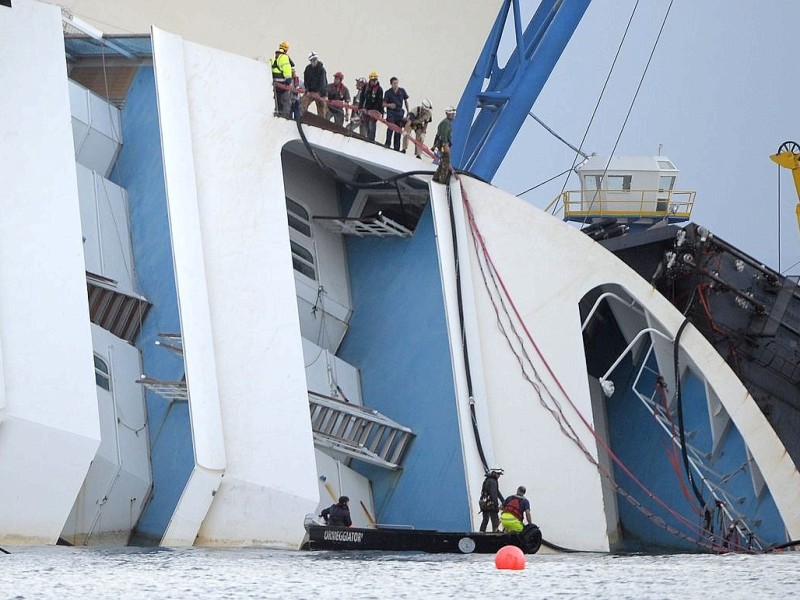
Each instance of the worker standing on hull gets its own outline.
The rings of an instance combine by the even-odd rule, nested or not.
[[[434,142],[434,149],[439,151],[440,163],[433,177],[433,181],[441,184],[445,184],[449,181],[450,169],[450,150],[452,138],[452,122],[456,115],[456,109],[450,106],[445,109],[445,118],[439,124]]]
[[[309,55],[309,62],[304,71],[304,79],[305,93],[301,99],[300,110],[301,115],[305,113],[312,102],[316,103],[317,114],[324,119],[327,117],[327,91],[328,87],[327,74],[323,64],[316,53],[312,51]]]
[[[273,82],[288,86],[292,86],[294,75],[294,64],[288,54],[289,45],[287,41],[282,41],[275,52],[275,56],[270,62],[272,70]],[[291,113],[291,92],[287,89],[280,89],[274,85],[275,101],[275,114],[289,118]]]
[[[376,119],[366,113],[369,111],[377,111],[382,118],[383,114],[383,100],[384,94],[378,79],[379,75],[376,71],[372,71],[369,75],[369,79],[363,94],[361,104],[358,106],[363,109],[361,116],[362,120],[366,119],[367,138],[372,141],[375,141],[377,123]]]

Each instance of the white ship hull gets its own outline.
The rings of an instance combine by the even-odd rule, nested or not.
[[[82,160],[69,131],[70,97],[57,8],[21,0],[0,24],[13,92],[0,99],[6,114],[19,114],[0,139],[9,160],[0,167],[13,192],[5,196],[0,318],[5,393],[0,399],[0,543],[19,543],[143,543],[167,545],[300,545],[303,517],[347,493],[356,525],[387,523],[454,531],[476,526],[477,496],[486,465],[505,468],[504,490],[527,484],[537,524],[550,544],[579,550],[606,551],[616,548],[622,533],[618,491],[633,494],[612,453],[609,401],[585,362],[582,302],[598,291],[622,300],[611,308],[634,361],[650,360],[667,381],[675,381],[673,347],[678,346],[680,378],[698,382],[716,427],[734,428],[744,441],[755,511],[762,501],[777,509],[762,547],[800,537],[800,474],[743,385],[703,337],[690,326],[677,338],[683,316],[644,280],[595,242],[567,225],[494,187],[464,176],[447,187],[420,173],[382,186],[379,181],[421,168],[418,160],[334,130],[304,126],[304,141],[295,122],[275,117],[269,67],[261,62],[208,48],[156,29],[152,33],[152,68],[143,60],[129,86],[120,118],[121,148],[110,143],[108,169],[92,166],[94,182],[114,181],[127,201],[106,213],[80,193],[74,166]],[[91,365],[93,323],[98,317],[85,298],[87,270],[139,316],[119,339],[108,329],[95,338],[94,355],[112,342],[126,348],[108,371],[114,411]],[[348,220],[379,209],[405,222],[408,236],[376,226],[378,236],[346,235]],[[129,374],[140,365],[145,377],[133,385]],[[689,528],[676,547],[699,535]],[[375,189],[342,182],[373,182]]]

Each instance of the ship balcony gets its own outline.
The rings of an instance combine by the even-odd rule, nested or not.
[[[553,200],[546,210],[555,215],[563,214],[563,220],[587,222],[597,219],[612,217],[629,224],[645,224],[663,221],[673,223],[689,220],[694,205],[696,191],[655,190],[616,190],[600,189],[598,190],[581,190],[565,191]]]

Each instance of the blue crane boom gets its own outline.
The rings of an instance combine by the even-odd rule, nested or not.
[[[591,0],[543,0],[522,34],[519,0],[504,0],[503,4],[474,70],[457,107],[458,111],[454,123],[451,161],[454,166],[471,172],[487,180],[492,179],[588,6]],[[497,52],[509,12],[512,7],[516,44],[516,48],[503,68],[498,65]]]

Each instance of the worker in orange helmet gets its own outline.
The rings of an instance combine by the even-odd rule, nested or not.
[[[327,93],[328,101],[328,119],[333,120],[336,125],[343,126],[345,121],[350,118],[350,112],[348,107],[337,103],[339,102],[349,104],[351,101],[350,93],[347,87],[343,82],[344,76],[341,71],[337,71],[334,75],[334,81],[328,87]]]

